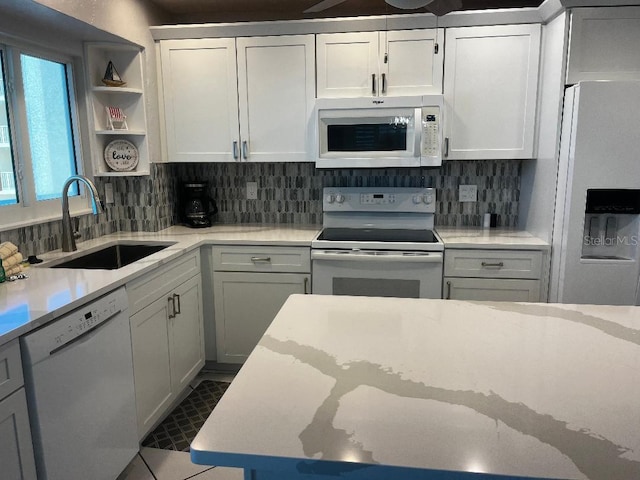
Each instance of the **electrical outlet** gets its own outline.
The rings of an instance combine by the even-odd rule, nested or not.
[[[459,185],[459,202],[477,202],[477,185]]]
[[[108,204],[113,204],[114,202],[114,197],[113,184],[109,183],[105,183],[105,203]]]
[[[257,193],[257,182],[247,182],[246,185],[246,198],[249,200],[255,200],[258,198]]]

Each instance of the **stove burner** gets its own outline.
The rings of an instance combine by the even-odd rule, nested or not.
[[[377,228],[373,229],[359,228],[325,228],[318,237],[318,240],[331,241],[354,242],[402,242],[425,243],[437,243],[438,241],[433,232],[429,230],[397,229],[387,229]]]

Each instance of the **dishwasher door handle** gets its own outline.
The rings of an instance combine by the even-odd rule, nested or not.
[[[438,252],[425,254],[413,253],[407,255],[399,254],[382,254],[352,253],[343,253],[320,251],[312,251],[310,259],[320,261],[346,261],[390,263],[394,262],[407,263],[443,263],[443,258],[442,254]]]

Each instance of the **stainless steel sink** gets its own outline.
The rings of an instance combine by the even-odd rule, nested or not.
[[[164,249],[171,245],[167,243],[161,244],[146,244],[118,243],[118,244],[107,246],[98,250],[89,252],[68,260],[63,260],[59,263],[53,263],[47,266],[50,268],[93,269],[101,269],[112,270],[121,268]]]

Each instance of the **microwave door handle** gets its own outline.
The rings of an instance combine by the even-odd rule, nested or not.
[[[382,94],[386,94],[386,75],[387,74],[383,73],[381,75],[381,90]]]
[[[376,96],[376,75],[374,72],[372,75],[372,90],[371,92],[372,96]]]

